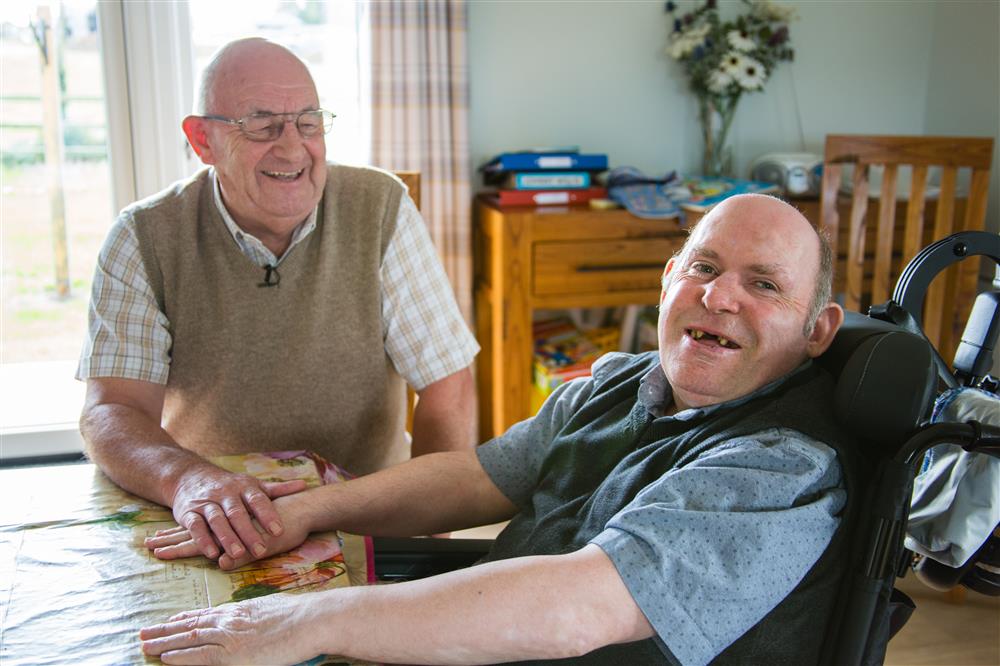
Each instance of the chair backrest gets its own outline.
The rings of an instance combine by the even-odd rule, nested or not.
[[[827,230],[832,243],[836,244],[841,225],[848,224],[847,248],[840,248],[840,255],[846,255],[846,265],[837,266],[844,271],[844,308],[857,311],[888,299],[901,270],[923,247],[956,231],[982,230],[985,219],[993,144],[992,138],[898,136],[831,135],[826,138],[821,203],[821,226]],[[962,262],[936,281],[929,290],[921,324],[926,335],[947,361],[951,361],[960,325],[966,321],[976,292],[978,262]],[[901,166],[912,166],[910,193],[901,234],[896,234],[897,182]],[[838,201],[844,163],[854,165],[853,190],[847,221],[842,221]],[[872,165],[884,166],[876,217],[869,213],[869,172]],[[941,166],[940,192],[928,204],[925,200],[928,169]],[[959,168],[971,168],[968,196],[956,206],[956,187]],[[925,224],[925,213],[934,212],[933,226]],[[961,219],[955,214],[965,209]]]
[[[936,385],[936,374],[931,346],[926,339],[892,324],[848,311],[844,322],[829,349],[816,361],[837,379],[833,410],[841,424],[856,440],[855,465],[842,529],[848,529],[845,578],[839,588],[833,614],[828,618],[821,661],[824,666],[856,666],[861,663],[882,663],[878,661],[862,661],[867,654],[873,626],[889,616],[886,606],[879,606],[881,595],[888,596],[891,585],[890,576],[868,574],[869,561],[882,561],[868,557],[876,542],[871,536],[874,515],[882,516],[884,493],[893,498],[906,477],[898,478],[891,473],[893,460],[929,415]],[[876,632],[880,638],[876,643],[882,650],[888,637]]]
[[[410,196],[419,211],[421,205],[421,173],[418,171],[395,171],[394,174],[407,186]]]

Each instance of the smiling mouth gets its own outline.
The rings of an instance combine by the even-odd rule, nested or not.
[[[740,345],[724,337],[714,335],[701,330],[693,329],[685,329],[686,334],[699,343],[715,345],[729,349],[741,349]]]
[[[277,180],[289,182],[295,180],[304,173],[305,169],[304,168],[296,171],[273,171],[263,170],[262,173],[269,177]]]

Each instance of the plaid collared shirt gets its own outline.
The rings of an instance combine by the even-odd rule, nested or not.
[[[388,245],[381,268],[382,286],[381,316],[385,333],[385,350],[400,375],[417,390],[469,366],[479,348],[458,309],[451,287],[420,215],[409,196],[402,197],[395,232]],[[120,217],[112,228],[100,252],[92,286],[88,332],[76,374],[76,378],[119,377],[166,384],[169,373],[171,340],[168,317],[160,310],[146,274],[132,220]],[[291,245],[279,259],[260,240],[239,228],[223,204],[217,178],[212,171],[216,205],[239,250],[260,266],[279,265],[283,257],[316,228],[316,210],[293,232]]]

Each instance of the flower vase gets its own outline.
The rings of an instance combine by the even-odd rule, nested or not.
[[[699,113],[703,142],[703,157],[702,174],[706,177],[733,177],[732,158],[732,149],[727,143],[728,134],[738,101],[738,96],[716,97],[704,96],[699,98]]]

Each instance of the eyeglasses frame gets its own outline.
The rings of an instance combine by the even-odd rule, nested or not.
[[[262,142],[275,141],[280,138],[283,133],[285,124],[291,119],[286,119],[282,124],[278,125],[279,129],[274,137],[260,138],[251,135],[244,125],[250,117],[283,117],[294,116],[294,122],[296,129],[304,139],[329,133],[332,124],[328,127],[325,122],[321,124],[322,131],[306,135],[299,126],[299,120],[303,115],[317,113],[328,114],[331,121],[338,116],[327,109],[318,108],[304,111],[274,113],[266,112],[255,112],[237,119],[229,118],[221,115],[209,114],[197,116],[204,119],[224,122],[238,127],[242,135],[251,141]],[[271,127],[276,127],[272,122]]]

